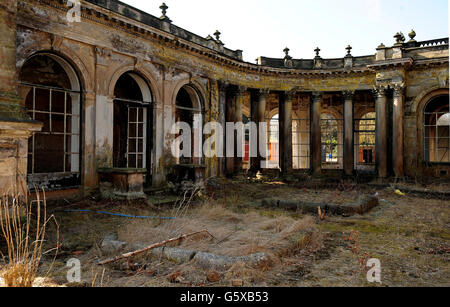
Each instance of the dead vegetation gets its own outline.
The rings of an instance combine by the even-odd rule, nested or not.
[[[32,287],[34,284],[43,252],[43,248],[45,240],[47,225],[53,217],[48,218],[45,196],[45,191],[41,194],[37,192],[37,201],[32,201],[22,200],[20,196],[14,197],[9,197],[5,196],[0,199],[0,226],[2,233],[2,239],[6,242],[7,256],[2,256],[6,263],[0,267],[0,276],[2,277],[4,285],[8,287]]]
[[[382,264],[382,286],[393,286],[448,285],[449,279],[449,201],[427,200],[409,196],[400,196],[392,189],[378,190],[380,205],[365,215],[356,215],[349,218],[325,215],[321,212],[306,214],[301,211],[288,211],[278,208],[264,208],[260,206],[261,200],[272,195],[287,199],[299,199],[310,202],[329,201],[336,203],[354,202],[362,194],[376,194],[375,189],[353,188],[349,190],[322,190],[299,188],[280,183],[260,183],[231,181],[200,193],[199,198],[195,198],[189,193],[183,195],[175,207],[152,207],[143,202],[81,202],[70,208],[86,208],[135,215],[178,217],[173,220],[147,219],[131,219],[112,216],[61,212],[56,213],[62,229],[62,252],[51,275],[51,282],[58,284],[66,284],[66,260],[76,257],[82,262],[82,286],[232,286],[372,286],[367,281],[365,263],[368,257],[379,258]],[[270,257],[257,265],[239,261],[225,268],[203,267],[190,258],[181,262],[150,252],[137,255],[106,266],[98,266],[99,262],[128,252],[132,252],[161,242],[170,249],[208,253],[226,257],[240,257],[262,252]],[[111,254],[102,250],[102,240],[111,233],[115,233],[119,241],[127,242],[125,249]],[[211,235],[206,233],[167,243],[170,238],[178,238],[183,234],[194,233],[206,229]],[[45,272],[51,259],[45,257],[40,272]],[[52,226],[49,235],[49,244],[55,240]]]

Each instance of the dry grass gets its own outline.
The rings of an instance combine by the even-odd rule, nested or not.
[[[335,190],[321,190],[292,187],[279,183],[263,184],[227,182],[222,189],[213,191],[212,196],[201,201],[191,202],[191,194],[186,194],[175,209],[164,207],[157,209],[131,203],[111,203],[109,207],[101,210],[138,215],[176,216],[177,220],[135,220],[104,216],[58,213],[63,229],[67,258],[73,257],[72,252],[82,250],[85,254],[78,256],[83,264],[83,280],[90,284],[112,286],[181,286],[185,285],[230,286],[233,279],[243,280],[245,286],[368,286],[365,273],[361,271],[357,255],[348,247],[349,241],[344,239],[353,231],[359,231],[358,241],[361,254],[365,252],[382,261],[382,285],[394,286],[449,285],[449,201],[429,200],[408,196],[400,197],[390,189],[379,191],[380,206],[363,216],[354,216],[350,218],[331,216],[321,222],[316,216],[310,216],[276,209],[270,210],[259,205],[261,199],[275,196],[281,199],[298,199],[308,202],[352,202],[362,194],[375,194],[371,188],[342,192]],[[145,257],[133,259],[137,263],[146,265],[143,271],[124,270],[114,266],[105,268],[97,266],[97,260],[106,258],[98,248],[104,237],[112,232],[118,232],[119,240],[128,242],[130,251],[134,249],[133,244],[147,245],[207,228],[216,239],[200,236],[186,240],[180,244],[181,248],[196,250],[227,256],[242,256],[258,252],[270,254],[272,262],[259,267],[252,267],[243,263],[237,263],[229,269],[217,272],[222,278],[217,282],[208,282],[209,270],[203,269],[191,262],[180,264],[158,257]],[[60,268],[59,276],[53,275],[58,283],[66,283],[65,258],[57,263]],[[183,283],[171,283],[169,277],[179,272]]]
[[[175,220],[162,223],[158,221],[134,221],[119,230],[119,239],[127,242],[151,244],[181,234],[191,233],[203,229],[208,229],[215,239],[207,237],[197,237],[183,241],[181,247],[226,256],[244,256],[259,252],[264,252],[277,259],[286,255],[293,255],[302,249],[320,239],[315,233],[315,223],[313,217],[307,216],[299,220],[283,215],[272,217],[265,216],[256,211],[241,213],[234,212],[233,208],[207,200],[202,204],[190,210]]]
[[[10,197],[4,196],[0,201],[0,225],[7,248],[8,260],[1,273],[4,284],[8,287],[32,287],[34,283],[43,251],[43,246],[46,234],[46,227],[50,219],[47,218],[45,194],[44,192],[42,201],[38,192],[37,201],[32,202],[24,201],[20,201],[18,197]]]

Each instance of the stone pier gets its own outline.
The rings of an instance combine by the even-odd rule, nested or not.
[[[280,98],[280,167],[283,172],[288,172],[292,171],[292,156],[293,158],[292,149],[292,101],[296,91],[289,91],[284,94],[284,98],[282,101]]]
[[[376,86],[374,92],[376,99],[376,162],[378,173],[379,178],[386,178],[388,175],[388,168],[387,145],[387,109],[386,111],[387,101],[386,93],[387,87],[385,86]]]
[[[247,88],[245,87],[239,86],[237,90],[235,99],[234,101],[235,103],[234,108],[235,106],[234,114],[235,118],[235,122],[242,122],[243,120],[243,110],[244,96],[247,90]],[[238,158],[236,154],[237,159],[234,159],[234,172],[237,173],[241,171],[242,170],[243,158],[239,157]],[[237,133],[236,136],[235,144],[240,144],[237,139]],[[242,148],[242,151],[245,155],[245,148]],[[243,138],[245,138],[245,134],[244,133]],[[237,145],[236,148],[235,146],[236,150],[235,153],[237,150]]]
[[[261,164],[264,159],[261,155],[261,148],[265,148],[264,145],[260,144],[260,139],[259,135],[260,133],[259,124],[265,122],[265,117],[267,98],[270,90],[262,89],[258,91],[258,100],[253,101],[253,105],[252,116],[253,120],[258,126],[258,150],[256,158],[251,158],[251,171],[254,172],[261,170],[262,166]]]
[[[27,114],[18,95],[17,86],[16,57],[16,32],[17,2],[14,0],[3,0],[0,6],[0,37],[1,41],[0,56],[0,163],[0,195],[25,195],[27,184],[26,184],[28,149],[28,139],[34,131],[39,131],[42,126],[39,122],[33,121]]]
[[[312,141],[311,145],[312,155],[312,170],[314,175],[320,175],[322,166],[321,155],[321,110],[322,92],[312,92],[312,118],[311,125]]]
[[[343,91],[344,101],[344,171],[345,175],[349,176],[353,175],[354,165],[354,158],[353,145],[354,141],[353,128],[353,101],[354,91]]]
[[[404,89],[404,85],[394,85],[393,111],[393,144],[392,142],[393,150],[393,154],[392,158],[395,177],[400,178],[404,177],[404,173],[403,156],[404,156],[403,145],[404,134],[403,121]]]

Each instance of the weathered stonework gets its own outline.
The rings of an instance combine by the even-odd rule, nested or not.
[[[381,176],[419,176],[445,169],[450,170],[450,165],[425,165],[423,154],[422,114],[425,106],[436,93],[448,92],[448,39],[402,44],[391,47],[379,46],[373,55],[359,57],[351,55],[349,47],[347,56],[340,59],[323,59],[318,56],[310,60],[258,58],[258,65],[242,62],[242,51],[228,49],[217,39],[197,36],[170,23],[113,0],[96,0],[82,1],[81,22],[68,23],[66,14],[69,9],[65,1],[49,0],[8,0],[1,3],[0,27],[1,47],[0,58],[0,117],[7,117],[18,123],[13,129],[25,129],[19,137],[10,139],[1,135],[10,135],[10,127],[0,121],[0,145],[0,165],[0,172],[5,175],[4,182],[20,173],[25,177],[27,160],[27,137],[40,128],[39,124],[31,121],[25,112],[25,98],[17,95],[17,77],[23,66],[34,54],[47,53],[60,57],[73,67],[81,85],[81,186],[86,192],[99,187],[97,168],[113,168],[113,160],[115,87],[120,77],[128,72],[134,72],[143,78],[150,89],[152,97],[151,139],[146,140],[151,145],[151,180],[154,186],[165,185],[168,169],[175,163],[170,157],[170,145],[174,137],[170,132],[177,110],[177,96],[182,88],[189,87],[196,93],[204,122],[215,121],[224,122],[226,113],[236,117],[237,122],[242,115],[252,118],[250,104],[258,105],[259,120],[264,120],[282,111],[280,118],[290,119],[301,101],[312,106],[311,131],[311,172],[317,175],[321,174],[320,123],[321,99],[338,99],[345,96],[345,130],[346,154],[353,149],[350,123],[352,116],[349,110],[354,102],[346,93],[368,94],[377,86],[388,90],[389,94],[380,106],[389,110],[393,103],[392,90],[401,84],[405,89],[401,107],[395,115],[403,121],[402,129],[397,129],[395,141],[402,141],[403,162],[387,154],[393,141],[389,128],[384,136],[378,135],[378,144],[383,146],[376,152],[383,162]],[[203,158],[207,177],[221,176],[241,167],[242,161],[215,158]],[[282,167],[291,173],[292,142],[282,142]],[[345,175],[352,176],[354,160],[345,159]],[[389,126],[390,113],[380,125],[380,131]],[[283,124],[283,136],[287,136],[293,127]],[[259,90],[263,90],[264,99],[255,100]],[[10,168],[15,158],[18,162],[19,168]],[[227,110],[230,102],[234,108],[230,114]],[[398,166],[394,171],[392,158]],[[236,97],[236,89],[241,90]],[[281,100],[283,109],[279,110]]]

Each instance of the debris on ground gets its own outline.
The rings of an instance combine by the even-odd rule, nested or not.
[[[90,199],[73,204],[69,208],[83,208],[95,211],[115,212],[132,216],[174,216],[175,220],[145,219],[126,219],[118,216],[77,213],[69,214],[60,211],[68,204],[63,203],[54,209],[61,233],[60,249],[56,260],[49,255],[42,258],[40,274],[44,275],[50,271],[46,282],[61,286],[67,285],[67,260],[75,256],[82,264],[81,285],[98,287],[103,286],[238,286],[258,287],[273,286],[367,286],[367,278],[360,268],[368,255],[381,261],[383,269],[383,286],[418,286],[449,285],[447,265],[449,257],[448,240],[450,236],[448,221],[450,202],[437,196],[430,199],[428,194],[410,193],[402,187],[361,186],[347,184],[324,186],[312,182],[304,186],[298,183],[288,184],[275,180],[269,182],[243,177],[213,181],[204,192],[195,196],[185,195],[178,196],[178,202],[160,206],[150,206],[146,201],[94,201]],[[143,250],[159,242],[166,242],[160,246],[119,260],[112,265],[98,266],[99,260]],[[352,231],[357,232],[358,253],[348,248],[346,238]],[[55,228],[49,227],[46,249],[54,248],[57,237]],[[168,238],[178,239],[182,233],[196,233],[200,229],[209,229],[211,236],[205,233],[169,242]],[[346,214],[342,206],[354,205],[356,214]],[[278,205],[279,200],[294,204],[291,208]],[[274,206],[260,206],[266,200],[274,200]],[[311,211],[297,206],[303,203],[311,204]],[[401,197],[393,192],[397,189],[407,195]],[[332,209],[341,214],[332,214]]]

